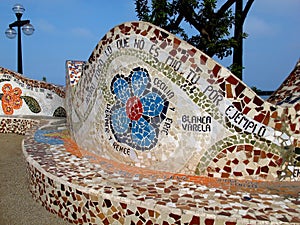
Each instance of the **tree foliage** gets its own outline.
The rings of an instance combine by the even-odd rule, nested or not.
[[[179,36],[211,57],[216,56],[221,59],[230,55],[235,51],[239,52],[234,57],[232,68],[235,70],[242,70],[243,67],[241,58],[242,56],[242,43],[241,39],[245,38],[246,36],[243,32],[243,25],[247,14],[254,0],[248,0],[243,10],[243,0],[227,0],[219,7],[217,7],[217,0],[153,0],[149,2],[146,0],[136,0],[136,12],[139,20],[150,22],[165,29],[174,34]],[[188,32],[188,25],[194,32]],[[235,12],[231,11],[235,3]],[[232,28],[234,28],[234,35],[231,35]]]

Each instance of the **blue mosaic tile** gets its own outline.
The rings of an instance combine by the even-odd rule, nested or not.
[[[34,140],[39,143],[45,143],[51,145],[60,145],[65,143],[60,139],[57,137],[44,136],[47,134],[57,133],[57,130],[37,130],[34,135]]]

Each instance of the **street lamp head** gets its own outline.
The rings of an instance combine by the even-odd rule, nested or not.
[[[22,28],[23,33],[26,35],[32,35],[34,31],[34,29],[33,24],[32,26],[29,22],[28,24],[25,24]]]
[[[23,6],[24,5],[19,4],[15,4],[12,9],[13,10],[15,14],[21,14],[22,15],[24,13],[25,9]]]
[[[5,32],[6,36],[11,39],[13,39],[17,34],[18,52],[18,73],[22,74],[23,73],[22,62],[22,53],[21,34],[21,27],[25,35],[29,35],[33,34],[34,30],[34,27],[30,24],[30,20],[21,20],[21,18],[25,10],[25,8],[20,4],[15,4],[12,9],[14,12],[17,18],[17,20],[9,25],[9,27]],[[16,31],[13,27],[17,27],[17,33]]]
[[[17,33],[15,29],[11,28],[8,28],[5,32],[6,36],[11,39],[15,38]]]

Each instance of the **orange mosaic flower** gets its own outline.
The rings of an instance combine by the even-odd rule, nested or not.
[[[18,87],[12,88],[12,85],[8,83],[7,83],[2,86],[3,95],[1,100],[2,102],[2,107],[4,114],[8,115],[12,115],[16,109],[20,109],[23,103],[21,98],[22,90]]]

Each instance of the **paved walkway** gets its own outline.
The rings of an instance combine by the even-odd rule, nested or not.
[[[0,134],[0,224],[3,225],[70,225],[70,223],[49,212],[38,203],[33,200],[28,188],[28,183],[26,175],[26,166],[21,147],[21,142],[24,136],[13,134]]]

